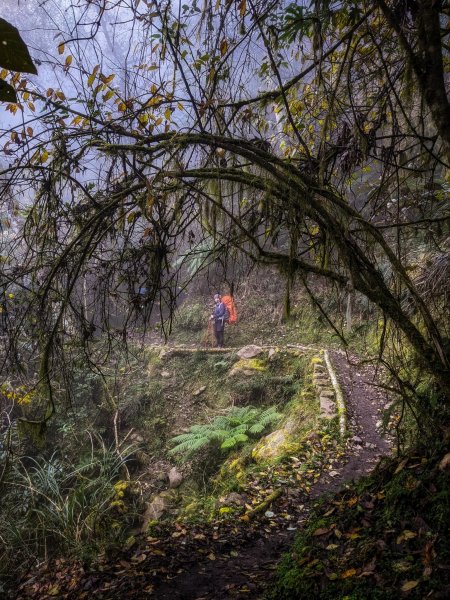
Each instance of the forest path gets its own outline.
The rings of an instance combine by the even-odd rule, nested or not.
[[[220,538],[214,546],[215,561],[208,559],[199,562],[197,556],[188,551],[186,557],[180,548],[173,559],[171,576],[155,587],[155,597],[159,600],[177,599],[182,600],[220,600],[242,598],[261,599],[282,554],[288,550],[295,535],[295,527],[301,527],[306,520],[315,500],[323,494],[337,491],[347,483],[369,473],[383,455],[388,455],[392,443],[379,432],[381,413],[387,401],[386,394],[373,384],[376,375],[374,367],[367,365],[358,365],[355,357],[347,357],[344,352],[329,352],[345,398],[347,410],[348,427],[351,434],[346,455],[332,471],[323,474],[317,483],[312,486],[309,498],[298,499],[296,504],[285,497],[283,510],[288,509],[289,519],[278,524],[279,528],[269,533],[263,528],[250,539],[227,544]],[[275,504],[273,511],[281,510]],[[286,495],[292,494],[292,490],[287,490]]]
[[[55,581],[55,569],[44,570],[32,579],[40,584],[36,588],[31,580],[22,585],[17,599],[54,597],[57,589],[57,597],[70,599],[99,598],[111,600],[122,598],[138,599],[150,597],[160,600],[206,600],[245,599],[260,600],[271,581],[277,564],[282,554],[289,549],[297,529],[307,522],[309,513],[322,494],[339,490],[348,482],[369,473],[381,457],[390,453],[391,442],[379,434],[381,413],[387,401],[385,394],[373,382],[376,377],[375,369],[368,365],[358,365],[355,358],[338,351],[328,351],[345,397],[350,438],[347,443],[345,454],[334,462],[332,470],[325,471],[311,487],[309,494],[293,486],[284,487],[283,494],[271,505],[270,510],[250,523],[232,520],[219,524],[179,525],[167,532],[167,537],[145,538],[127,552],[123,552],[113,563],[105,561],[95,570],[85,571],[81,565],[62,568]],[[37,594],[37,589],[46,590],[44,595]],[[52,580],[52,588],[42,582]]]

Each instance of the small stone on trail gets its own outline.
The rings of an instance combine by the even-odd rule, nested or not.
[[[450,468],[450,453],[447,453],[441,460],[439,464],[439,469],[441,470],[445,470]]]
[[[161,372],[161,377],[166,378],[170,377],[171,375],[169,371],[164,370],[164,371]]]
[[[277,352],[274,348],[270,348],[268,352],[268,358],[271,359]]]
[[[246,502],[246,501],[243,495],[239,494],[236,492],[232,492],[227,495],[219,500],[219,505],[222,506],[231,506],[229,505],[244,506]]]
[[[263,349],[259,346],[251,344],[240,349],[237,353],[238,357],[242,359],[249,359],[253,358],[257,356],[263,352]]]
[[[353,436],[350,440],[357,444],[362,444],[362,440],[361,438],[357,436]]]
[[[177,468],[178,467],[174,467],[169,471],[168,475],[169,481],[169,488],[173,488],[172,489],[177,487],[181,484],[183,480],[183,476]]]

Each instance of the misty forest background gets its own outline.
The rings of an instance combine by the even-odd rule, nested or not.
[[[4,0],[0,9],[0,415],[0,590],[13,597],[23,575],[60,558],[89,565],[131,548],[143,534],[163,540],[173,524],[243,523],[242,493],[263,516],[278,497],[272,478],[294,458],[302,463],[306,492],[317,473],[349,450],[336,420],[320,420],[313,385],[325,351],[343,350],[354,364],[374,366],[377,388],[389,397],[379,424],[391,437],[391,454],[370,477],[354,484],[352,499],[311,514],[267,592],[273,598],[315,597],[388,598],[399,596],[443,598],[449,593],[450,461],[449,202],[450,180],[449,27],[450,5],[446,0],[377,0],[370,2],[315,0],[201,0],[190,2],[131,0]],[[227,327],[225,353],[204,352],[213,346],[208,320],[216,290],[235,299],[239,323]],[[296,433],[273,463],[258,458],[255,443],[288,422],[295,422]],[[268,355],[243,359],[235,353],[249,344],[272,349]],[[345,521],[351,552],[337,539],[319,544]],[[55,582],[28,592],[39,598],[59,595]],[[356,505],[377,515],[358,526]],[[363,567],[351,564],[357,554],[365,557]]]

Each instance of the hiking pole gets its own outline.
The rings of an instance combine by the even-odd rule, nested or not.
[[[205,347],[212,347],[213,343],[213,324],[211,320],[208,320],[208,325],[204,336],[202,342],[202,346]]]

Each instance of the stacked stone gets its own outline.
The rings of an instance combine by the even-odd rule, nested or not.
[[[335,398],[335,394],[328,371],[321,358],[315,357],[313,363],[313,383],[316,389],[320,402],[321,417],[331,419],[335,417],[337,413]]]

